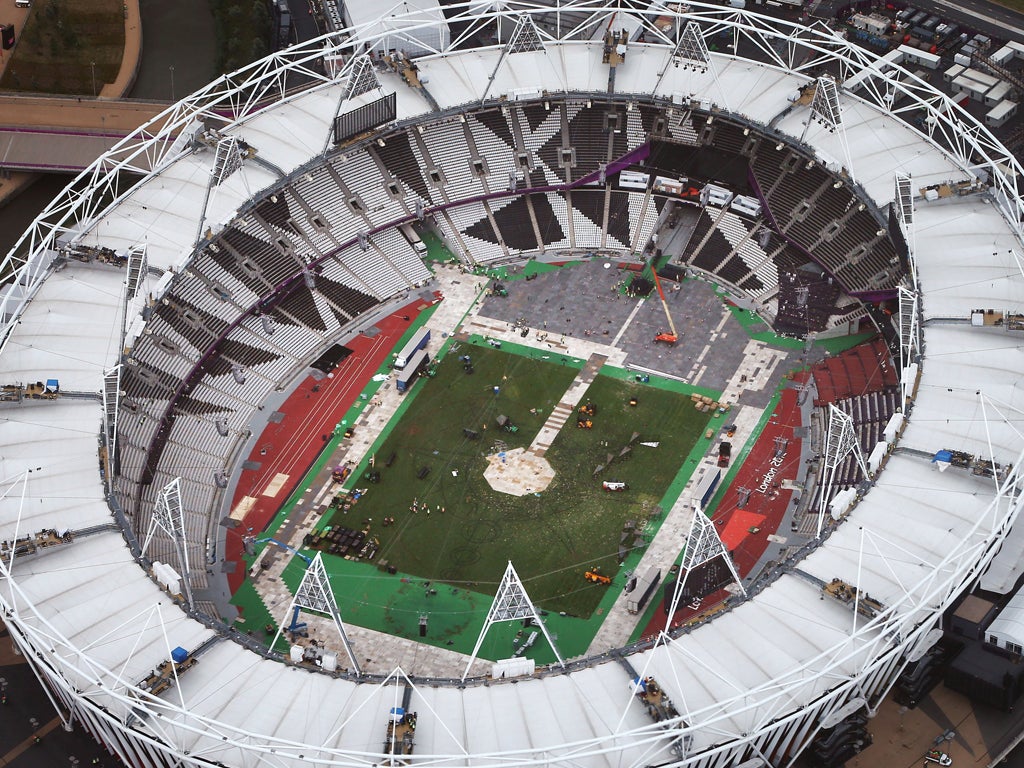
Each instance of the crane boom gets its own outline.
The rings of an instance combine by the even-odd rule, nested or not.
[[[652,268],[654,282],[668,322],[671,331],[670,333],[660,332],[656,335],[655,340],[673,344],[678,340],[678,334],[669,310],[656,270]]]

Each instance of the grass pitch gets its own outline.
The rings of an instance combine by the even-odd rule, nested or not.
[[[382,481],[374,486],[362,479],[354,484],[369,491],[347,514],[336,513],[330,523],[355,528],[372,517],[371,532],[381,540],[379,556],[406,574],[492,594],[508,559],[513,561],[533,600],[546,609],[588,618],[608,589],[584,581],[583,572],[596,566],[609,577],[617,572],[619,546],[632,547],[634,536],[622,537],[626,521],[643,522],[659,502],[707,423],[708,415],[697,412],[686,395],[599,375],[586,394],[597,407],[593,430],[578,429],[572,416],[546,455],[557,476],[542,493],[519,497],[493,491],[483,476],[487,455],[501,448],[527,447],[579,371],[554,355],[547,361],[466,344],[439,365],[436,377],[417,382],[408,409],[375,453]],[[496,416],[506,415],[521,429],[512,435],[497,429]],[[601,490],[603,479],[627,482],[630,489],[620,494]],[[457,356],[470,353],[476,373],[467,376]],[[635,431],[639,433],[627,458],[617,458]],[[478,430],[480,440],[468,440],[462,428]],[[413,500],[432,511],[411,512]],[[601,463],[609,467],[595,478],[592,471]],[[425,480],[416,479],[423,466],[431,469]],[[384,516],[396,518],[394,526],[382,527]],[[397,457],[389,469],[383,465],[392,452]],[[640,442],[658,442],[658,448],[642,446]],[[355,471],[362,478],[367,469],[364,464]]]

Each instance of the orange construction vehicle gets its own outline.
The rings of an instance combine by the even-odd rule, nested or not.
[[[678,334],[669,310],[656,270],[652,269],[655,284],[659,297],[664,309],[669,326],[671,332],[659,331],[653,339],[657,342],[663,342],[672,345],[678,341]]]

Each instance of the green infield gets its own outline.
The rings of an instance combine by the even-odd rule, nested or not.
[[[664,496],[708,422],[708,414],[696,411],[687,394],[637,383],[619,376],[597,376],[583,399],[596,405],[590,430],[577,427],[578,411],[572,414],[545,455],[556,475],[544,491],[517,496],[493,490],[484,476],[489,456],[529,446],[580,370],[556,357],[548,361],[464,344],[444,357],[434,376],[416,382],[398,422],[376,448],[373,471],[381,473],[378,484],[369,482],[366,462],[355,470],[356,481],[346,484],[366,491],[348,511],[336,511],[328,522],[333,526],[368,530],[380,542],[374,562],[385,560],[401,573],[454,588],[492,594],[508,560],[512,560],[534,602],[550,611],[589,618],[607,590],[583,578],[587,570],[614,577],[622,554],[644,543],[637,533]],[[629,489],[614,493],[601,489],[603,480],[625,483]],[[508,432],[498,427],[498,416],[507,416],[519,431]],[[470,354],[474,373],[466,373],[460,356]]]

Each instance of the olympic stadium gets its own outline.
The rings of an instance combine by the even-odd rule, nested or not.
[[[417,13],[391,17],[273,55],[186,98],[102,157],[42,214],[5,262],[1,366],[7,401],[3,404],[0,596],[5,624],[66,717],[80,723],[129,765],[248,766],[346,765],[788,766],[818,734],[860,711],[873,712],[904,669],[932,647],[943,612],[990,568],[1020,510],[1019,298],[1022,293],[1020,166],[981,123],[894,60],[877,57],[829,32],[719,6],[518,3],[454,5],[445,19]],[[870,474],[808,545],[709,620],[645,642],[505,679],[432,677],[410,667],[385,675],[310,671],[228,629],[176,594],[203,587],[205,564],[215,562],[225,490],[242,466],[245,431],[277,384],[432,285],[435,274],[398,228],[429,218],[467,269],[523,262],[540,250],[564,259],[632,259],[647,251],[664,209],[653,200],[654,179],[627,191],[614,178],[669,147],[690,181],[750,200],[757,226],[703,196],[699,207],[703,260],[685,265],[724,284],[772,323],[784,314],[779,253],[802,253],[853,302],[824,314],[872,316],[891,356],[899,404]],[[399,705],[417,710],[414,753],[381,746],[386,725]],[[655,679],[673,704],[654,715],[638,695],[638,678]],[[195,564],[180,589],[153,562]],[[837,429],[822,462],[836,466],[849,435]],[[842,584],[850,600],[825,599],[829,584]]]

